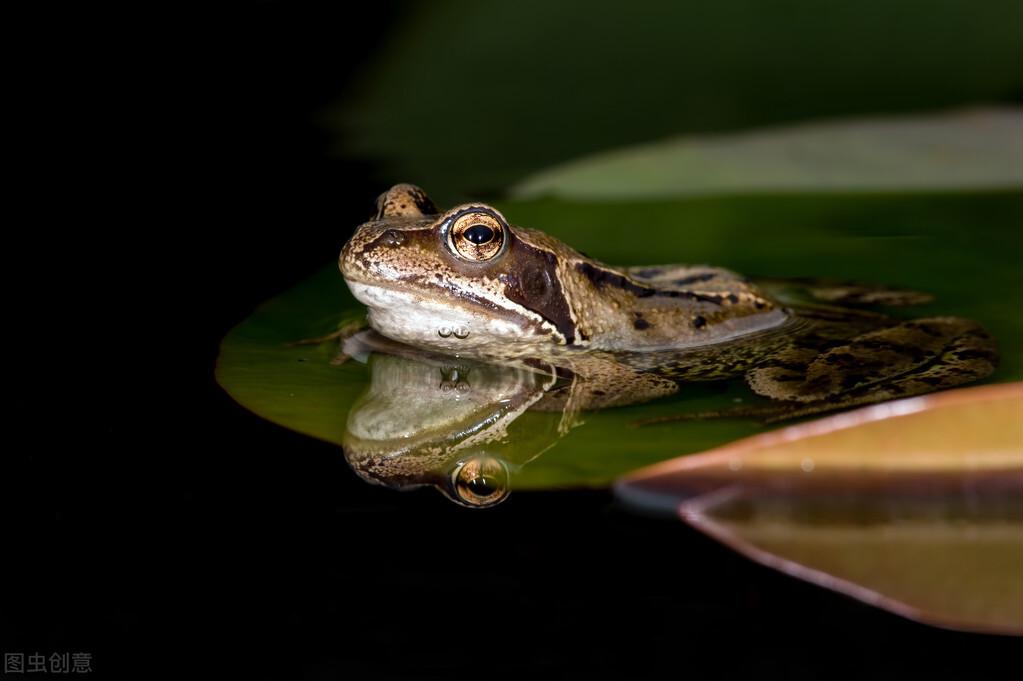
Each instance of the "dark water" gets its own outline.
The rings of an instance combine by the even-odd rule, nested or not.
[[[350,470],[337,445],[280,427],[243,409],[216,384],[212,374],[221,339],[265,300],[291,289],[331,260],[382,186],[370,176],[429,183],[429,178],[392,177],[378,164],[326,156],[327,136],[310,118],[352,83],[405,7],[386,8],[355,23],[348,8],[309,11],[267,2],[259,12],[188,16],[188,30],[171,30],[167,15],[122,31],[124,16],[104,22],[111,39],[81,23],[73,31],[88,43],[61,56],[63,66],[83,68],[81,97],[72,97],[49,77],[39,80],[61,94],[53,129],[99,138],[104,144],[73,182],[89,200],[48,188],[45,205],[63,205],[62,227],[77,240],[62,242],[55,224],[42,229],[47,252],[69,252],[77,266],[30,335],[55,340],[52,352],[26,342],[14,362],[21,369],[53,368],[54,379],[34,381],[45,393],[29,440],[10,447],[28,461],[9,478],[1,638],[4,652],[90,651],[99,678],[246,674],[253,678],[449,678],[489,676],[676,678],[1002,678],[1013,673],[1019,641],[952,632],[919,625],[763,568],[678,522],[639,517],[623,510],[606,489],[519,493],[485,514],[460,508],[429,489],[403,494],[368,485]],[[1004,292],[1018,290],[1019,196],[917,197],[909,204],[878,196],[843,200],[840,211],[823,197],[692,201],[678,224],[712,224],[721,243],[679,243],[674,255],[768,275],[857,277],[932,290],[943,310],[978,317],[1001,339],[1020,339],[1018,315]],[[552,231],[583,247],[580,231],[607,215],[614,228],[666,219],[639,206],[502,206],[515,221]],[[976,80],[987,69],[966,65],[960,80],[981,85],[966,92],[951,85],[926,102],[940,105],[1012,96],[1011,87]],[[133,124],[121,150],[142,162],[113,162],[111,141],[66,112],[94,109],[111,125]],[[956,266],[940,270],[901,229],[907,223],[936,226]],[[590,254],[614,262],[638,263],[642,243],[601,227]],[[814,261],[792,249],[808,235],[778,236],[792,221],[828,227],[829,259]],[[875,81],[850,66],[826,89],[872,112],[873,102],[853,85]],[[581,469],[554,451],[529,470],[540,487],[546,475]],[[891,79],[886,102],[901,109],[921,106],[900,77]],[[778,121],[806,115],[785,87],[775,89]],[[137,57],[147,46],[184,73],[165,74]],[[711,128],[722,107],[709,95],[697,112],[700,126]],[[112,184],[95,171],[104,158],[128,178]],[[1006,370],[992,380],[1007,380],[1021,365],[1006,352]],[[115,97],[100,92],[97,81],[112,74]],[[872,54],[856,36],[844,54]],[[923,58],[912,72],[946,73]],[[110,60],[91,66],[97,46],[110,50]],[[729,117],[729,126],[756,123],[753,114]],[[166,49],[155,47],[156,26],[169,33]],[[99,227],[85,208],[103,201]],[[155,85],[153,100],[140,98],[140,84]],[[43,161],[63,169],[64,155],[43,156]],[[795,83],[787,67],[777,69],[780,82]],[[821,105],[827,113],[845,110],[841,101]],[[591,88],[596,102],[608,99],[603,86]],[[113,231],[104,221],[124,209]],[[49,265],[22,280],[35,283]]]

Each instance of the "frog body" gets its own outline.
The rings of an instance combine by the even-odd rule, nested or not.
[[[342,251],[339,267],[355,296],[369,307],[369,324],[384,335],[417,346],[453,352],[481,354],[527,354],[557,346],[578,349],[613,351],[672,349],[715,343],[781,324],[789,314],[739,276],[720,268],[675,266],[620,269],[593,260],[540,231],[510,225],[496,209],[482,204],[466,204],[441,215],[415,214],[415,201],[394,198],[403,194],[418,196],[422,190],[401,184],[382,196],[378,218],[361,226]]]
[[[887,289],[857,290],[846,285],[826,287],[802,286],[815,300],[792,306],[739,274],[712,266],[672,265],[616,268],[594,260],[541,231],[510,225],[496,209],[481,203],[466,204],[440,214],[419,187],[398,184],[379,198],[376,218],[360,226],[341,252],[339,267],[353,294],[369,308],[368,324],[385,337],[431,351],[501,363],[538,362],[585,379],[558,399],[554,394],[543,401],[552,408],[593,409],[630,404],[671,394],[689,381],[743,377],[754,392],[773,401],[759,414],[772,418],[807,414],[941,389],[981,378],[992,371],[998,359],[993,340],[977,322],[950,316],[901,321],[880,313],[837,305],[840,301],[899,303],[900,295]],[[921,302],[922,296],[910,293],[902,297],[908,302]]]

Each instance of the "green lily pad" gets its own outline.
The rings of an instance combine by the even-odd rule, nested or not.
[[[1001,343],[1002,364],[989,381],[1023,379],[1023,320],[1017,305],[1023,294],[1018,255],[1023,251],[1023,193],[939,196],[797,196],[634,202],[505,201],[497,205],[513,223],[540,228],[605,261],[618,264],[650,264],[660,262],[709,262],[759,276],[818,276],[875,281],[935,293],[936,302],[910,311],[913,315],[948,314],[973,318],[984,324]],[[340,445],[351,408],[369,386],[370,368],[354,360],[333,367],[334,348],[330,344],[294,346],[287,343],[328,333],[362,311],[348,292],[334,264],[264,305],[224,338],[216,372],[220,383],[239,403],[277,424]],[[626,471],[682,454],[708,449],[765,429],[756,423],[742,420],[691,421],[644,428],[633,427],[638,419],[725,407],[749,395],[739,383],[719,388],[705,384],[682,390],[677,396],[647,404],[582,414],[584,424],[569,431],[550,448],[515,471],[514,489],[607,485]],[[548,428],[549,415],[527,412],[517,425],[526,430]]]
[[[808,124],[727,135],[696,135],[636,146],[587,157],[532,175],[513,187],[513,195],[524,197],[549,195],[582,200],[613,199],[660,199],[690,195],[761,192],[954,190],[1023,188],[1023,109],[985,109],[937,115],[860,119]]]

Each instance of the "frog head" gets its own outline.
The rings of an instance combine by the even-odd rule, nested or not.
[[[492,346],[512,344],[527,350],[538,345],[572,345],[580,340],[575,318],[565,288],[566,264],[584,257],[545,233],[511,225],[496,208],[482,203],[468,203],[440,214],[425,193],[414,185],[402,184],[392,188],[378,198],[375,218],[359,227],[340,253],[339,267],[354,296],[369,308],[369,325],[388,337],[411,344],[453,352],[485,350]]]

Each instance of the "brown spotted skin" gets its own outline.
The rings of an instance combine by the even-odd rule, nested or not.
[[[998,356],[994,339],[976,322],[954,317],[932,317],[898,323],[844,340],[832,339],[822,341],[816,349],[812,343],[792,344],[746,373],[747,384],[759,395],[790,403],[779,409],[777,404],[762,416],[777,420],[927,393],[980,379],[992,373],[997,366]]]
[[[414,296],[420,303],[428,301],[437,306],[448,308],[459,321],[446,322],[441,314],[436,325],[422,328],[419,336],[416,329],[390,328],[383,324],[373,324],[375,311],[370,300],[370,323],[384,335],[418,345],[445,350],[454,349],[486,354],[488,349],[514,341],[527,345],[573,345],[577,339],[576,324],[561,285],[558,258],[532,241],[527,230],[508,231],[504,254],[494,262],[481,264],[462,261],[445,247],[440,217],[435,219],[411,218],[392,218],[363,224],[341,252],[341,268],[348,283],[372,285]],[[442,328],[462,324],[469,337],[460,339],[438,333]],[[507,335],[487,331],[488,323],[496,322]]]
[[[786,320],[790,314],[736,274],[716,268],[676,266],[618,269],[591,259],[540,231],[509,225],[497,210],[483,204],[466,204],[441,215],[431,214],[432,203],[413,185],[397,185],[379,198],[377,219],[360,226],[341,254],[339,266],[354,293],[370,307],[370,324],[386,336],[425,347],[480,355],[536,352],[553,346],[610,351],[672,350],[713,344],[777,326]],[[447,240],[453,221],[468,214],[492,218],[504,225],[502,248],[497,256],[482,262],[466,259]],[[441,332],[463,330],[460,339]],[[405,323],[414,317],[415,327]]]
[[[376,218],[359,227],[340,255],[339,266],[353,293],[369,307],[368,323],[384,336],[427,350],[500,362],[537,359],[561,366],[578,379],[571,393],[544,400],[550,408],[571,401],[574,408],[600,408],[633,403],[669,394],[686,382],[744,376],[754,392],[773,401],[770,419],[819,412],[954,386],[987,376],[998,362],[994,342],[977,323],[948,316],[901,322],[877,312],[835,305],[905,304],[926,301],[926,295],[842,283],[786,282],[803,287],[812,303],[785,305],[736,273],[714,267],[677,265],[617,268],[592,260],[543,232],[509,224],[497,210],[484,204],[466,204],[440,214],[423,191],[412,185],[398,185],[379,197]],[[461,252],[451,244],[456,224],[463,233],[476,219],[501,238],[480,246],[466,242]]]
[[[420,187],[409,184],[400,184],[393,187],[379,196],[376,203],[377,209],[374,219],[381,220],[389,218],[418,217],[438,214],[438,210],[433,202]]]

